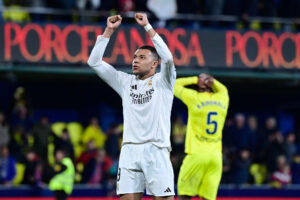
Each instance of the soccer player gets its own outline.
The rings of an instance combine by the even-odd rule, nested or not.
[[[169,156],[170,152],[170,117],[172,104],[174,93],[174,86],[176,78],[175,68],[172,55],[167,46],[162,39],[151,26],[148,21],[147,15],[143,13],[135,13],[135,21],[146,30],[152,40],[154,47],[150,46],[143,46],[137,49],[133,56],[132,67],[133,74],[128,74],[117,70],[109,64],[102,60],[103,54],[111,36],[121,23],[122,17],[119,15],[108,17],[107,22],[107,26],[103,34],[99,36],[89,58],[88,63],[104,81],[110,85],[120,96],[122,99],[124,122],[123,142],[120,155],[117,182],[117,192],[123,200],[140,200],[144,192],[145,188],[148,195],[152,195],[155,199],[163,199],[172,200],[174,197],[174,179],[173,171]],[[161,69],[159,73],[154,73],[160,62]]]
[[[220,182],[222,171],[222,132],[227,112],[229,102],[229,98],[227,88],[214,78],[206,74],[200,74],[199,77],[194,77],[180,78],[176,80],[174,92],[176,97],[183,101],[183,102],[188,108],[188,117],[187,132],[185,144],[185,153],[187,154],[183,161],[179,174],[178,183],[178,190],[179,200],[187,200],[196,195],[203,199],[212,200],[216,199],[218,187]],[[198,91],[184,87],[192,84],[197,84],[198,88]]]

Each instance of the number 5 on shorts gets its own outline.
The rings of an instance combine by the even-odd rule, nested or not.
[[[215,116],[219,115],[218,114],[217,112],[209,112],[207,116],[207,126],[210,126],[211,128],[211,124],[213,127],[213,129],[210,128],[210,129],[207,128],[206,131],[207,134],[215,134],[217,130],[217,127],[218,125],[216,121],[212,119],[214,115]]]

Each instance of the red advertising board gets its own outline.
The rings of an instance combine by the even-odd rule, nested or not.
[[[259,32],[251,31],[241,32],[230,30],[188,30],[181,28],[170,29],[162,28],[156,31],[163,36],[173,54],[176,66],[184,68],[197,67],[241,69],[254,68],[270,69],[274,70],[283,69],[300,69],[300,33],[284,32],[277,33],[273,32]],[[71,24],[67,25],[47,24],[39,24],[31,23],[22,25],[14,23],[5,23],[0,26],[0,62],[25,63],[71,64],[85,64],[97,36],[102,33],[104,27],[92,25],[80,25]],[[105,53],[105,59],[112,64],[119,66],[131,64],[132,58],[135,51],[139,46],[152,43],[146,32],[139,27],[135,26],[120,27],[112,37]]]

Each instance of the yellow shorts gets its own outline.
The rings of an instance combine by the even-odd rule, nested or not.
[[[217,193],[221,178],[222,174],[222,154],[211,154],[207,152],[196,154],[192,154],[188,155],[184,158],[183,163],[180,169],[178,180],[178,195],[194,196],[198,195],[201,197],[211,200],[216,200]]]

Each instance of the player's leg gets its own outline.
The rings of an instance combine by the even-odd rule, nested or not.
[[[205,158],[200,155],[187,155],[184,159],[182,164],[180,168],[180,172],[179,173],[177,187],[178,185],[178,195],[183,199],[188,199],[188,197],[190,197],[198,195],[198,192],[202,182],[203,176],[204,171],[205,173],[205,165],[206,163]]]
[[[152,144],[148,144],[145,148],[141,164],[141,167],[145,176],[146,182],[146,191],[148,195],[152,195],[156,199],[163,199],[165,200],[174,199],[175,192],[174,191],[174,177],[173,168],[170,159],[170,153],[167,148],[161,148],[156,146]]]
[[[221,178],[222,174],[222,154],[218,154],[220,155],[210,155],[209,164],[209,166],[203,178],[203,182],[200,188],[199,192],[199,196],[203,199],[211,200],[215,200],[217,195],[217,193]]]
[[[120,196],[120,200],[141,200],[143,195],[143,193],[132,193],[130,194],[121,194]]]
[[[139,165],[142,149],[143,148],[139,145],[124,145],[121,150],[121,152],[119,162],[119,166],[117,178],[117,194],[121,196],[119,197],[123,200],[141,200],[143,194],[146,186],[145,185],[145,177]]]

